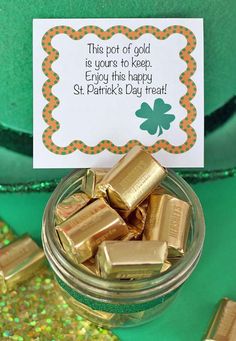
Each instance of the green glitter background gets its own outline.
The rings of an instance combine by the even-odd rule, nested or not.
[[[85,340],[118,341],[118,338],[109,331],[95,325],[76,314],[71,310],[56,290],[52,272],[45,266],[31,279],[18,287],[14,290],[0,296],[0,340],[6,340],[29,341],[35,340],[40,341],[60,341],[58,340],[70,341]],[[8,225],[4,221],[0,220],[0,247],[9,244],[15,237]]]

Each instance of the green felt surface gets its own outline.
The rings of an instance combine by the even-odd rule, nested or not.
[[[219,0],[197,0],[191,1],[163,0],[92,0],[88,1],[80,0],[52,0],[48,1],[34,0],[0,0],[0,20],[1,26],[0,53],[0,78],[1,82],[0,89],[0,122],[12,127],[27,131],[32,131],[32,18],[59,18],[140,17],[204,17],[205,45],[205,112],[209,113],[224,103],[235,93],[236,87],[235,56],[234,52],[236,47],[235,30],[236,4],[234,0],[223,1]]]
[[[236,178],[230,179],[203,184],[195,185],[194,188],[202,203],[205,214],[206,224],[206,238],[202,257],[198,266],[191,277],[183,287],[172,305],[159,317],[151,323],[136,328],[113,330],[123,341],[143,340],[178,341],[200,341],[208,325],[210,317],[216,306],[219,299],[225,296],[228,296],[236,300],[236,274],[235,270],[236,256],[235,250],[236,230],[236,212],[235,208],[236,196]],[[48,199],[50,194],[25,194],[3,195],[0,195],[0,215],[8,221],[18,234],[29,232],[35,239],[40,240],[41,220],[44,207]]]

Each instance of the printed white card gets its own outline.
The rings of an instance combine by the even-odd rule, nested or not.
[[[203,19],[158,19],[33,19],[33,70],[34,152],[34,168],[68,168],[91,167],[110,167],[136,144],[142,145],[158,159],[165,167],[202,167],[204,163],[204,95],[203,72]]]

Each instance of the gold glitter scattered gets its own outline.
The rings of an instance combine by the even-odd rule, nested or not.
[[[5,221],[0,218],[0,248],[4,246],[9,244],[9,243],[15,239],[15,237],[12,231],[9,226]]]
[[[52,271],[45,267],[34,277],[10,292],[0,296],[0,340],[33,341],[31,340],[44,341],[81,341],[79,340],[88,341],[96,340],[107,341],[117,341],[118,339],[112,332],[97,326],[73,312],[58,293],[54,281]],[[0,220],[0,247],[6,245],[14,239],[14,235],[9,227],[4,221]]]

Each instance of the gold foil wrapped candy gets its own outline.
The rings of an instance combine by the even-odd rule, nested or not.
[[[135,228],[136,227],[130,226],[128,224],[128,233],[124,236],[121,238],[119,239],[123,241],[136,240],[140,239],[141,235],[142,232]]]
[[[55,213],[55,220],[56,224],[60,224],[61,223],[70,217],[81,209],[89,203],[90,199],[85,193],[74,193],[74,194],[66,198],[61,202],[57,205]]]
[[[94,257],[91,258],[87,260],[83,263],[79,264],[79,267],[83,269],[83,270],[92,274],[98,276],[100,275],[99,270],[97,266],[96,261]]]
[[[169,269],[172,265],[172,263],[170,261],[166,260],[163,265],[162,270],[161,268],[161,272],[165,272],[165,271],[169,270]]]
[[[66,301],[73,310],[73,307],[76,311],[78,308],[83,317],[87,318],[89,320],[94,320],[96,321],[97,319],[105,321],[109,321],[116,317],[116,314],[111,313],[99,310],[97,310],[93,309],[86,305],[80,302],[71,296],[63,289],[57,284],[56,283],[58,290],[59,288],[60,292]]]
[[[106,240],[118,239],[127,234],[128,232],[128,228],[126,224],[116,211],[109,206],[103,199],[98,199],[88,205],[80,211],[64,222],[56,227],[60,239],[64,249],[71,258],[78,263],[81,263],[92,257],[96,252],[99,244]]]
[[[144,228],[145,224],[148,206],[149,202],[149,198],[147,198],[135,208],[135,210],[128,216],[127,220],[126,220],[129,225],[132,226],[137,229],[140,233],[141,234]]]
[[[161,186],[159,186],[151,193],[154,194],[159,195],[168,194],[173,196],[174,195],[170,192],[171,191]]]
[[[236,301],[233,301],[227,298],[223,298],[220,303],[217,311],[212,321],[206,336],[205,341],[235,341],[236,339]]]
[[[168,251],[167,242],[149,241],[105,241],[99,246],[97,254],[97,260],[99,268],[100,268],[101,276],[105,278],[117,278],[121,279],[144,278],[152,276],[160,273],[167,258]]]
[[[165,241],[168,243],[169,251],[169,257],[177,257],[183,255],[186,249],[188,234],[190,225],[191,211],[191,207],[188,203],[170,195],[166,194],[161,195],[157,194],[151,194],[149,201],[149,205],[145,225],[143,236],[143,240],[152,240]]]
[[[148,277],[167,271],[185,252],[187,243],[191,214],[191,208],[189,204],[171,195],[171,193],[163,187],[161,182],[167,174],[166,170],[148,153],[140,147],[136,146],[111,169],[88,169],[82,181],[82,193],[72,195],[58,204],[55,214],[59,222],[56,228],[62,246],[68,257],[80,268],[94,275],[106,278],[131,279],[136,279]]]
[[[117,209],[122,216],[126,217],[151,193],[164,178],[167,173],[165,169],[147,152],[142,149],[141,147],[135,146],[107,173],[97,187],[97,194],[105,197],[113,208]]]
[[[0,249],[0,293],[5,292],[10,289],[14,288],[14,286],[28,279],[43,265],[44,261],[44,254],[42,250],[29,236],[26,235],[22,237],[17,239],[11,243],[4,247]]]
[[[92,168],[86,170],[86,175],[83,177],[82,182],[81,191],[88,195],[91,198],[96,198],[96,190],[97,186],[101,181],[109,169],[107,168]]]

